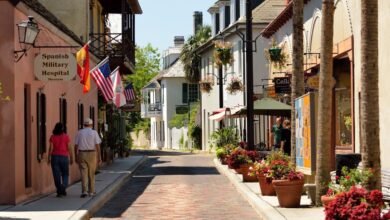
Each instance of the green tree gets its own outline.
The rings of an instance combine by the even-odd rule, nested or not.
[[[135,73],[131,75],[125,77],[125,81],[132,83],[137,97],[140,97],[142,88],[147,85],[147,83],[157,75],[160,70],[160,55],[157,48],[155,48],[150,44],[148,44],[144,47],[137,47],[135,53],[136,64],[135,69]],[[130,124],[130,128],[135,130],[138,134],[142,129],[146,134],[149,133],[150,124],[150,120],[146,120],[142,119],[139,112],[132,112],[128,114],[131,122]]]
[[[127,76],[125,80],[132,83],[136,93],[139,96],[141,93],[141,89],[153,78],[157,75],[160,70],[160,55],[157,48],[155,48],[150,44],[148,44],[144,47],[137,47],[135,53],[136,66],[135,67],[135,73],[131,75]]]
[[[184,45],[181,52],[180,56],[180,60],[183,62],[185,75],[187,80],[190,82],[196,83],[199,82],[200,78],[200,72],[201,56],[196,53],[196,49],[208,40],[211,36],[211,30],[210,26],[204,26],[199,29],[195,35],[189,37],[187,41]]]
[[[361,139],[362,159],[363,167],[367,169],[372,169],[373,175],[366,186],[370,190],[376,189],[381,190],[381,172],[379,126],[379,104],[378,71],[378,0],[373,0],[371,1],[361,1],[361,12],[362,16],[361,33],[361,110]]]
[[[320,75],[319,96],[318,121],[317,146],[316,173],[315,182],[316,180],[316,204],[321,206],[321,196],[325,194],[328,187],[328,183],[330,182],[331,160],[331,154],[336,153],[331,151],[331,133],[332,129],[331,127],[332,107],[332,90],[335,83],[333,76],[333,35],[334,31],[333,27],[334,23],[334,0],[323,0],[322,5],[321,34],[321,48],[320,53],[321,57],[320,66]]]

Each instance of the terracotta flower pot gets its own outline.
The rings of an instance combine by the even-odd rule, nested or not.
[[[223,157],[222,159],[221,157],[221,162],[223,165],[227,165],[227,157]]]
[[[321,200],[323,207],[327,206],[330,202],[334,201],[336,198],[335,196],[331,196],[323,195],[322,197],[321,195]]]
[[[234,168],[235,172],[238,174],[242,174],[242,170],[241,167],[239,168]]]
[[[241,168],[241,173],[243,176],[243,181],[246,182],[256,182],[257,180],[257,178],[254,174],[253,176],[249,175],[250,167],[254,165],[252,164],[243,164],[239,167]]]
[[[291,208],[295,208],[300,206],[301,195],[303,190],[304,180],[302,179],[300,180],[292,180],[294,181],[286,180],[273,180],[272,183],[275,189],[279,203],[280,207]]]
[[[268,181],[267,180],[263,173],[259,173],[258,171],[257,176],[257,178],[260,186],[261,194],[264,196],[275,196],[276,194],[275,190],[272,184],[272,182]]]

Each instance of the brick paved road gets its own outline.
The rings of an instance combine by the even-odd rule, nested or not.
[[[244,220],[259,219],[256,213],[250,205],[244,200],[230,183],[226,177],[218,173],[213,164],[212,157],[205,155],[186,154],[173,152],[145,151],[137,153],[147,154],[150,158],[123,187],[118,192],[112,199],[108,202],[94,215],[93,219],[129,219],[133,220],[148,219],[164,220],[183,219],[210,219],[214,220],[221,219]]]

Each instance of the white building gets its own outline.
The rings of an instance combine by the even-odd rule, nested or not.
[[[163,55],[163,70],[142,89],[143,101],[141,105],[141,116],[144,118],[150,118],[151,124],[151,138],[150,147],[160,149],[164,148],[169,149],[179,149],[188,143],[187,138],[187,127],[177,128],[169,128],[169,122],[177,112],[181,110],[188,111],[188,107],[190,103],[195,102],[199,100],[199,90],[197,84],[190,84],[186,81],[182,63],[179,58],[180,53],[184,42],[184,37],[175,37],[175,45],[166,50]]]
[[[210,150],[210,136],[219,126],[219,122],[209,119],[209,116],[216,110],[220,108],[219,104],[218,69],[213,61],[214,43],[215,40],[224,40],[232,43],[234,60],[232,64],[223,69],[223,77],[224,81],[223,90],[223,107],[246,106],[246,91],[240,92],[233,95],[226,93],[226,86],[233,77],[239,78],[245,86],[246,82],[245,71],[246,67],[245,54],[244,50],[245,46],[243,39],[245,39],[245,0],[219,0],[208,10],[212,18],[212,38],[198,49],[198,51],[202,57],[202,80],[211,76],[214,80],[214,85],[210,93],[202,93],[201,97],[202,145],[203,150]],[[269,75],[268,61],[266,61],[264,54],[264,48],[268,48],[270,40],[260,36],[261,31],[286,7],[286,0],[266,0],[264,1],[254,1],[253,6],[253,31],[254,51],[253,55],[254,83],[254,93],[257,97],[261,97],[263,92],[262,87],[267,84],[266,80]],[[254,125],[255,131],[255,145],[265,139],[267,135],[261,131],[264,123],[265,117],[257,117]],[[246,121],[244,117],[241,119],[236,119],[232,121],[237,127],[239,133],[242,140],[246,140]]]

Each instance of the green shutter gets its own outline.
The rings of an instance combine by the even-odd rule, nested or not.
[[[188,85],[187,83],[183,83],[182,86],[182,95],[183,95],[182,99],[183,103],[187,103],[188,101]]]

